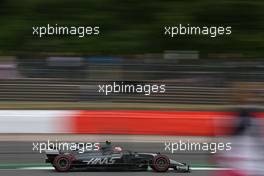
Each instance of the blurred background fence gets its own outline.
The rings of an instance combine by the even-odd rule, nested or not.
[[[251,87],[250,90],[258,95],[255,99],[261,105],[264,100],[263,87],[264,73],[263,69],[264,63],[258,60],[247,62],[249,63],[231,60],[226,61],[223,59],[216,64],[214,60],[180,60],[168,61],[162,58],[149,60],[148,57],[138,59],[126,57],[95,57],[91,56],[87,57],[46,57],[39,59],[31,57],[13,57],[1,62],[0,97],[0,101],[19,101],[74,102],[115,102],[138,103],[157,103],[192,104],[218,104],[225,105],[234,103],[234,92],[241,91],[241,87],[233,87],[236,82],[250,82]],[[100,93],[98,85],[107,84],[111,84],[115,81],[116,83],[133,85],[140,84],[154,84],[158,85],[162,84],[166,84],[166,93],[154,93],[147,95],[132,93],[123,93],[104,95]]]
[[[131,97],[131,94],[127,94],[103,95],[98,93],[98,82],[94,81],[82,80],[67,80],[57,79],[53,80],[23,79],[15,79],[13,80],[1,80],[0,87],[0,101],[63,101],[61,102],[70,101],[68,102],[77,101],[101,101],[124,102],[134,102],[169,103],[191,103],[220,104],[224,104],[228,103],[228,97],[230,88],[226,87],[225,88],[211,87],[208,86],[204,87],[200,86],[186,86],[182,83],[172,82],[164,82],[167,86],[166,90],[166,94],[156,94],[147,96],[134,94]],[[155,81],[149,82],[147,83],[160,84],[160,82]]]

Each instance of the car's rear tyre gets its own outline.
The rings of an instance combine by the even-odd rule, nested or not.
[[[56,171],[61,172],[66,172],[70,170],[72,166],[72,157],[69,155],[60,155],[56,156],[53,162],[53,166],[54,166]]]
[[[151,167],[154,171],[159,172],[164,172],[168,171],[170,165],[170,161],[168,157],[164,155],[158,155],[154,157],[152,162]]]

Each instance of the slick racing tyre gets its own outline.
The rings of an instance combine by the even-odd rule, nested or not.
[[[53,166],[54,166],[56,171],[61,172],[66,172],[70,170],[71,169],[72,159],[70,155],[60,155],[56,156],[53,162]]]
[[[154,157],[152,162],[151,167],[154,171],[159,172],[164,172],[168,171],[170,165],[170,161],[168,157],[164,155],[158,155]]]

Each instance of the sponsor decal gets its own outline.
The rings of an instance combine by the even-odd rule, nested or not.
[[[114,164],[115,162],[114,158],[110,158],[106,157],[100,158],[101,157],[97,158],[92,158],[86,161],[83,161],[87,163],[87,165],[95,165],[100,164],[98,165],[110,164]]]

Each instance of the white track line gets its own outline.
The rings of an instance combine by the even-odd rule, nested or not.
[[[196,168],[191,168],[191,170],[196,171],[217,171],[228,170],[232,170],[229,168],[220,168],[206,167],[194,167]]]
[[[54,170],[54,168],[52,167],[22,167],[24,168],[19,168],[13,170]]]

